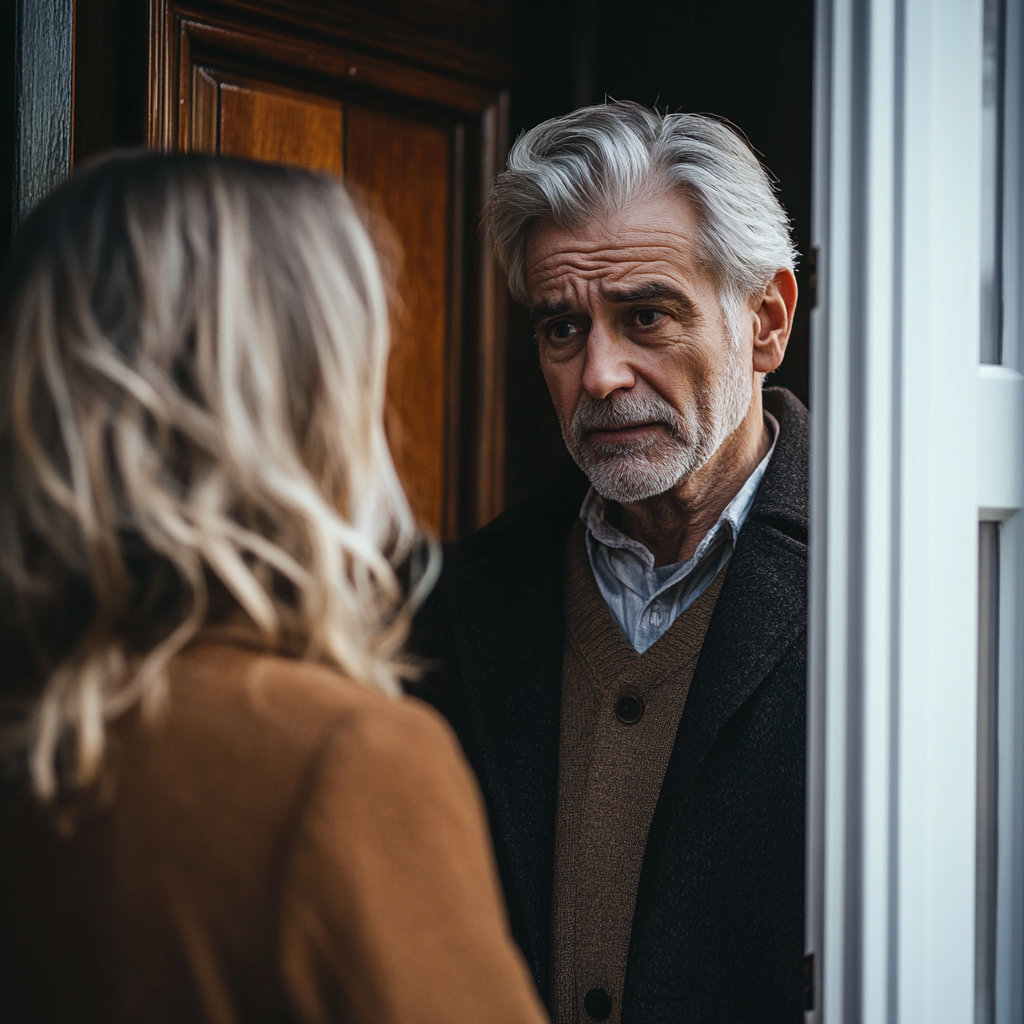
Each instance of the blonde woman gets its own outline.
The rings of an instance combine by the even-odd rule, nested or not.
[[[5,1021],[322,1021],[540,1024],[543,1015],[504,918],[478,794],[447,727],[426,706],[400,697],[401,648],[413,608],[434,576],[433,555],[418,533],[391,462],[382,426],[388,337],[385,289],[371,242],[340,184],[309,172],[209,158],[128,155],[88,168],[56,192],[24,225],[6,277],[0,313],[0,644],[5,756],[0,839]]]

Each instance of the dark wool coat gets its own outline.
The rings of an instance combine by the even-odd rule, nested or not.
[[[623,1001],[622,1024],[803,1024],[808,412],[784,389],[764,389],[764,405],[781,423],[779,440],[735,549],[698,663],[647,841],[632,930]],[[543,497],[512,509],[478,532],[446,546],[443,578],[415,623],[413,646],[436,666],[416,690],[452,722],[483,787],[516,939],[526,955],[542,995],[548,997],[550,914],[553,871],[563,636],[563,557],[566,540],[588,484],[580,474],[562,477]]]

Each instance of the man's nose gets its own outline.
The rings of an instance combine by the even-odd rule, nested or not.
[[[616,390],[633,387],[637,379],[629,360],[630,347],[628,340],[620,337],[606,326],[595,323],[590,330],[587,340],[582,386],[590,398],[597,400],[603,399]]]

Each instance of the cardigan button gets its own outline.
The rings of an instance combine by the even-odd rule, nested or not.
[[[611,1015],[612,1007],[612,1000],[608,993],[602,988],[594,988],[587,992],[584,998],[584,1007],[589,1016],[596,1020],[605,1020]]]
[[[614,712],[621,723],[628,725],[636,724],[642,717],[645,709],[644,702],[638,697],[631,695],[625,695],[618,700]]]

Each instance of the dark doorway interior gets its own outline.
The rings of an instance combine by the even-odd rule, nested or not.
[[[785,363],[768,381],[789,388],[807,403],[810,293],[806,255],[810,245],[813,0],[720,0],[715,4],[637,0],[625,4],[602,0],[516,0],[509,52],[518,73],[511,94],[511,137],[548,118],[605,98],[630,99],[672,110],[711,112],[728,118],[743,130],[777,180],[782,201],[792,219],[801,261],[797,275],[802,295]],[[506,496],[511,503],[550,474],[565,452],[539,369],[525,311],[512,304],[508,342],[508,450]]]

